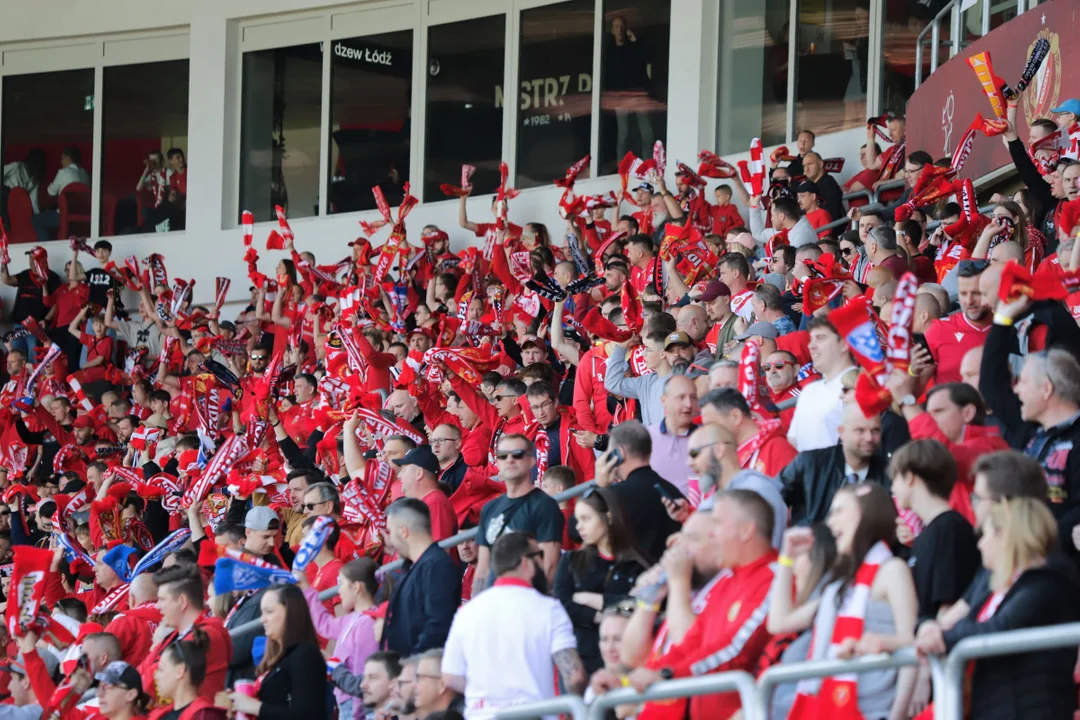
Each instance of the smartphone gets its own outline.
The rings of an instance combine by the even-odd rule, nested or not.
[[[661,496],[676,505],[682,498],[674,495],[661,483],[654,483],[654,487]]]
[[[624,462],[624,457],[621,451],[618,447],[613,447],[608,451],[609,455],[614,461],[613,467],[616,467]]]
[[[923,333],[914,333],[912,337],[914,343],[921,345],[926,352],[930,355],[930,349],[927,341]]]

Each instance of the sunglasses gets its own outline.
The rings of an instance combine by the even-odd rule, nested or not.
[[[841,248],[841,254],[846,256],[854,253],[856,249],[852,248],[848,247],[849,248]]]
[[[325,503],[323,502],[318,502],[314,503],[304,503],[303,508],[308,511],[313,511],[318,506]]]
[[[696,448],[690,448],[688,451],[689,456],[691,459],[695,459],[705,450],[717,444],[716,442],[712,442],[701,446]]]
[[[514,459],[515,460],[522,460],[528,455],[528,451],[521,449],[512,450],[497,451],[495,455],[498,460]]]
[[[761,367],[765,372],[775,369],[780,370],[789,365],[793,365],[793,363],[786,361],[781,361],[773,363],[762,363]]]
[[[496,401],[500,401],[508,399],[517,401],[517,396],[507,395],[495,395],[493,399]]]

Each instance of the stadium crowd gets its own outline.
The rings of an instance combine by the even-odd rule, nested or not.
[[[12,276],[5,240],[0,280],[16,288],[0,403],[0,571],[5,602],[0,718],[214,720],[222,717],[476,719],[564,692],[586,696],[733,669],[758,674],[774,664],[874,654],[915,646],[923,658],[943,655],[965,637],[1080,620],[1080,455],[1072,452],[1080,431],[1080,206],[1070,113],[1036,122],[1026,143],[1014,132],[1015,97],[1007,117],[986,132],[1007,141],[1023,189],[980,215],[972,186],[956,178],[976,139],[942,162],[905,145],[903,117],[871,119],[853,191],[902,178],[905,186],[882,210],[848,208],[811,131],[800,133],[795,155],[784,148],[736,167],[704,151],[698,168],[627,154],[618,191],[591,197],[573,191],[586,158],[560,177],[562,234],[513,215],[506,171],[487,218],[468,217],[471,167],[443,191],[460,199],[459,233],[432,226],[406,231],[411,196],[394,212],[376,190],[383,221],[364,226],[347,259],[324,265],[294,236],[283,210],[265,245],[277,261],[271,276],[261,273],[250,213],[243,220],[251,303],[232,321],[221,316],[231,279],[218,278],[214,303],[195,304],[191,282],[169,277],[163,256],[115,260],[110,243],[73,240],[62,278],[36,246],[28,269]],[[1077,704],[1075,648],[977,660],[968,671],[967,706],[971,718],[1072,718]],[[928,664],[835,677],[777,688],[772,718],[926,718],[932,699]],[[618,718],[728,718],[741,712],[735,692],[616,708]],[[438,543],[470,528],[476,537],[445,548]],[[562,493],[595,481],[573,500]]]

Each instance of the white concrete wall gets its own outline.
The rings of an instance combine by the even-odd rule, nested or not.
[[[1,0],[0,52],[15,45],[63,46],[78,38],[143,32],[168,28],[186,28],[190,31],[189,168],[187,232],[110,238],[117,259],[133,255],[143,258],[156,251],[165,255],[171,276],[196,279],[195,301],[212,301],[215,275],[233,278],[230,302],[247,301],[247,286],[241,230],[232,228],[232,203],[238,191],[234,155],[239,96],[237,22],[251,17],[312,11],[304,0],[189,0],[179,3],[126,0],[49,0],[48,9],[11,0]],[[678,158],[696,166],[697,151],[714,146],[716,96],[716,0],[672,0],[671,34],[671,68],[667,145],[670,168]],[[332,262],[349,254],[346,244],[360,234],[358,219],[372,220],[373,213],[360,213],[292,221],[299,249],[313,251],[320,262]],[[524,191],[512,204],[511,215],[516,222],[544,221],[557,239],[565,228],[556,211],[560,190],[549,186]],[[475,241],[468,233],[457,228],[457,201],[440,199],[417,206],[410,217],[409,228],[435,223],[449,232],[455,250]],[[842,180],[859,170],[857,151],[866,134],[858,129],[817,139],[823,157],[842,155],[849,159]],[[470,4],[481,10],[510,4],[506,0],[389,0],[381,5],[415,7],[418,27],[423,13],[448,13]],[[618,188],[617,176],[581,181],[579,191],[587,194]],[[51,267],[60,273],[69,254],[66,240],[48,244]],[[469,201],[470,218],[480,221],[489,219],[489,198],[481,197]],[[261,271],[271,275],[279,254],[262,251]],[[19,249],[12,253],[12,273],[26,268],[26,257]],[[256,243],[259,248],[272,226],[268,223],[256,227]],[[3,288],[4,307],[11,307],[11,288]],[[325,0],[324,9],[355,4]]]

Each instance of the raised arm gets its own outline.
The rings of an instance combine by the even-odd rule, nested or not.
[[[878,151],[873,125],[867,124],[867,131],[866,154],[866,167],[870,170],[880,170],[881,166],[881,157]]]
[[[6,264],[0,265],[0,282],[8,286],[17,287],[18,283],[16,279],[9,273],[8,265]]]
[[[83,307],[80,311],[71,321],[68,326],[68,332],[75,337],[81,339],[82,335],[82,327],[84,327],[86,315],[89,309],[88,307]]]
[[[351,478],[363,478],[365,462],[356,434],[360,421],[359,415],[355,412],[345,422],[341,432],[343,441],[344,459],[346,470]]]
[[[580,351],[577,346],[566,341],[563,326],[563,317],[565,305],[565,301],[555,302],[550,328],[550,339],[553,348],[559,352],[571,365],[578,366],[580,359]]]
[[[475,233],[478,231],[479,227],[476,223],[469,221],[467,211],[467,196],[462,196],[459,201],[458,220],[461,227]]]

